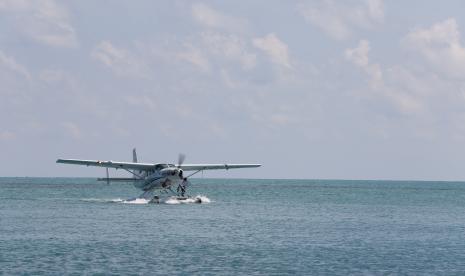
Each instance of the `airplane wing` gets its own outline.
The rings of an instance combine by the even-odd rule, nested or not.
[[[58,163],[99,167],[121,169],[126,169],[137,170],[141,171],[152,170],[159,165],[167,165],[165,164],[137,163],[127,162],[102,161],[96,160],[66,159],[58,159],[56,162]],[[262,164],[184,164],[179,167],[183,170],[188,171],[213,170],[226,169],[249,168],[260,167]],[[170,166],[174,166],[172,163]]]
[[[106,161],[90,160],[68,159],[59,159],[55,162],[57,163],[70,164],[79,165],[92,166],[109,168],[122,169],[133,169],[141,171],[150,170],[154,169],[157,164],[143,163],[120,162]]]
[[[211,170],[226,169],[226,170],[230,169],[245,168],[250,168],[259,167],[262,165],[260,164],[184,164],[180,166],[181,169],[185,171],[192,171],[207,170]]]

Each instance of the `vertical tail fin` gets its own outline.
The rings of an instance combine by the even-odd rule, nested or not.
[[[134,148],[133,151],[133,163],[137,163],[138,162],[137,157],[136,148]],[[135,169],[133,172],[133,173],[137,174],[138,173]],[[136,175],[133,175],[133,178],[136,178]]]
[[[133,152],[133,162],[136,163],[138,162],[137,159],[136,147],[135,149],[134,147]]]

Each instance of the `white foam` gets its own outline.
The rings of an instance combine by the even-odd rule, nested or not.
[[[118,203],[123,202],[124,202],[124,200],[120,198],[116,198],[118,199],[111,199],[110,202]]]
[[[161,203],[170,204],[174,205],[175,204],[184,204],[199,203],[206,204],[204,203],[209,203],[212,201],[207,197],[202,195],[198,195],[194,197],[189,197],[185,199],[178,199],[178,198],[174,196],[166,198],[166,200],[160,200]],[[150,203],[150,199],[142,198],[133,198],[124,200],[120,198],[110,199],[89,198],[87,199],[81,199],[82,201],[93,202],[112,203],[135,204],[148,204]]]
[[[124,200],[120,198],[112,199],[93,198],[85,198],[80,200],[90,202],[94,202],[109,203],[107,202],[114,203],[119,203],[124,201]]]
[[[122,201],[122,203],[127,204],[148,204],[150,200],[143,198],[133,198],[135,199],[130,199]]]
[[[200,199],[202,203],[211,203],[211,200],[207,197],[202,195],[198,195],[195,197]]]
[[[168,198],[165,202],[167,204],[181,204],[181,201],[174,197],[172,197]]]
[[[197,195],[197,196],[184,199],[179,199],[176,197],[172,197],[168,198],[165,202],[167,204],[181,204],[200,203],[209,203],[211,202],[209,198],[205,196],[199,195]]]

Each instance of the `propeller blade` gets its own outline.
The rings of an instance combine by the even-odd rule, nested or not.
[[[178,160],[177,167],[180,167],[183,163],[185,159],[186,155],[185,157],[185,154],[180,153],[178,157]]]

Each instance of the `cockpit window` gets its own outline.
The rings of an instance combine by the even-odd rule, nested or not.
[[[158,170],[160,170],[168,167],[168,165],[166,164],[157,164],[156,166],[155,164],[155,169]]]

